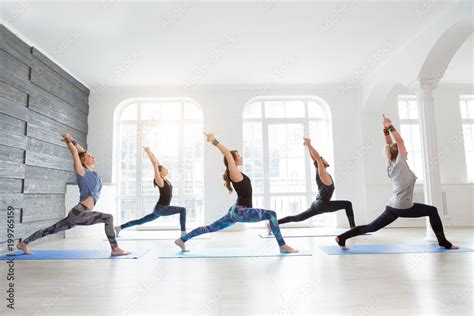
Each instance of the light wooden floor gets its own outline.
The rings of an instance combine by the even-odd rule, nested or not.
[[[302,314],[357,315],[473,315],[473,253],[329,256],[320,251],[318,245],[333,244],[332,238],[287,238],[288,245],[312,251],[313,257],[228,259],[178,259],[158,260],[158,251],[175,248],[171,241],[144,241],[122,242],[121,246],[126,249],[151,248],[151,252],[137,260],[104,260],[15,262],[16,291],[15,314],[5,310],[6,264],[0,264],[1,292],[0,315],[40,315],[99,314],[103,315],[154,314],[248,315],[259,314],[298,315]],[[256,229],[243,232],[222,232],[213,234],[211,239],[188,242],[190,249],[213,247],[277,246],[275,240],[258,238]],[[424,243],[424,229],[394,229],[381,230],[372,236],[364,236],[353,239],[352,244]],[[40,244],[31,249],[92,249],[106,245],[101,236],[84,239],[58,240]],[[463,246],[474,247],[473,228],[448,229],[447,235],[449,239]]]

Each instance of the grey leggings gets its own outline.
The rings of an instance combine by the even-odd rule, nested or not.
[[[72,208],[67,217],[49,227],[37,231],[23,241],[26,245],[27,244],[45,236],[53,234],[70,229],[78,225],[81,226],[87,226],[101,223],[105,223],[105,232],[110,244],[113,249],[118,247],[113,226],[113,216],[110,214],[93,211],[79,203],[79,204]]]

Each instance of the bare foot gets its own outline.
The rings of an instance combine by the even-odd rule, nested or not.
[[[123,256],[131,254],[131,252],[126,251],[119,248],[115,248],[113,249],[112,250],[111,255],[114,256]]]
[[[280,253],[298,253],[298,250],[294,249],[291,247],[285,244],[286,245],[281,246],[280,249]]]
[[[29,250],[26,244],[22,242],[17,242],[19,243],[15,246],[19,249],[22,250],[25,254],[30,255],[32,254]]]
[[[190,251],[186,249],[185,244],[181,239],[176,239],[175,242],[175,244],[181,248],[182,252],[188,252]]]
[[[450,250],[454,250],[459,249],[459,246],[453,244],[451,247],[452,248],[447,248],[443,246],[439,246],[440,248]]]
[[[272,231],[270,225],[270,224],[271,223],[267,222],[264,224],[266,225],[267,233],[268,235],[272,235]]]
[[[336,238],[335,239],[339,246],[340,246],[341,250],[349,250],[349,249],[346,245],[341,243],[339,237],[340,236],[336,236]]]
[[[121,230],[122,230],[120,226],[115,226],[114,229],[117,237],[118,237]]]

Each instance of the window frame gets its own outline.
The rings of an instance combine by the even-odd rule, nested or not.
[[[179,128],[178,165],[183,165],[185,160],[184,157],[185,150],[184,139],[184,133],[186,122],[204,125],[203,110],[201,106],[196,100],[184,97],[166,98],[157,97],[155,98],[140,98],[128,99],[120,103],[115,112],[114,117],[115,124],[114,128],[115,132],[114,143],[114,160],[113,182],[117,182],[117,197],[116,197],[118,221],[122,223],[121,200],[126,199],[136,199],[137,213],[137,218],[145,215],[143,207],[145,200],[153,195],[157,201],[159,196],[158,190],[155,194],[143,194],[142,180],[143,170],[142,158],[143,136],[144,128],[150,126],[160,126],[160,120],[154,119],[143,119],[141,108],[144,103],[179,103],[181,108],[181,118],[177,119],[161,120],[170,123],[178,123]],[[120,155],[121,149],[122,125],[136,126],[136,149],[136,193],[132,195],[121,194],[121,181],[120,177],[121,163]],[[177,195],[179,199],[176,206],[185,206],[186,197],[185,190],[185,179],[184,172],[179,172],[179,185],[174,185],[175,190],[178,189]],[[174,225],[164,224],[158,225],[148,224],[133,227],[137,230],[155,230],[180,229],[177,221]],[[195,105],[199,111],[201,118],[185,119],[185,104],[190,103]],[[204,221],[205,204],[204,197],[204,185],[203,183],[202,194],[202,210],[200,214],[196,214],[196,221],[191,223],[191,227],[201,225]],[[123,112],[129,107],[136,104],[136,120],[121,120]],[[204,150],[204,139],[201,144]],[[204,162],[202,172],[204,175]]]
[[[328,126],[329,144],[329,152],[322,155],[333,161],[334,151],[332,127],[332,119],[329,105],[321,98],[314,96],[261,96],[250,99],[243,108],[242,115],[242,126],[246,123],[258,123],[262,124],[262,142],[263,146],[262,150],[263,168],[263,193],[253,193],[254,198],[263,198],[263,206],[270,208],[271,204],[271,197],[277,196],[292,197],[296,197],[305,196],[307,203],[306,209],[311,205],[317,192],[313,191],[313,180],[312,171],[314,167],[313,163],[309,154],[305,151],[304,157],[305,161],[306,188],[305,192],[296,192],[280,193],[271,192],[270,185],[269,134],[269,126],[273,124],[302,124],[304,133],[310,137],[310,122],[324,122]],[[300,101],[304,102],[304,106],[305,116],[298,118],[278,118],[272,117],[268,119],[265,115],[265,102],[278,101],[285,102]],[[286,224],[290,227],[309,227],[333,225],[336,223],[335,213],[332,213],[333,217],[328,220],[315,221],[314,217],[302,222]],[[308,103],[315,102],[324,112],[325,118],[313,118],[309,117],[309,110]],[[260,102],[260,118],[246,118],[245,114],[249,106],[256,102]],[[302,208],[301,212],[306,210]]]

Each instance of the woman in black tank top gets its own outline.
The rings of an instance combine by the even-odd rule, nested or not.
[[[121,230],[130,227],[143,224],[154,220],[162,216],[169,216],[179,214],[180,218],[181,236],[186,235],[186,210],[184,207],[172,206],[170,204],[172,197],[172,192],[173,186],[166,178],[168,174],[168,169],[162,166],[152,152],[149,147],[144,147],[144,150],[149,157],[154,169],[154,178],[153,182],[154,186],[159,188],[160,196],[159,200],[154,208],[153,212],[139,219],[130,221],[115,228],[117,235],[119,234]]]
[[[329,165],[325,159],[323,159],[312,145],[310,138],[304,138],[304,146],[306,146],[308,150],[316,168],[316,181],[319,191],[315,201],[311,205],[309,209],[299,214],[292,216],[288,216],[279,220],[278,223],[283,224],[291,222],[300,222],[317,215],[325,213],[333,212],[344,209],[346,213],[350,227],[355,227],[354,214],[352,207],[352,203],[349,201],[331,201],[332,196],[335,189],[333,179],[326,169]]]
[[[224,162],[226,170],[223,176],[224,184],[231,194],[234,189],[237,193],[237,199],[236,204],[232,206],[224,216],[212,224],[207,226],[197,228],[174,242],[183,250],[181,251],[188,251],[185,247],[185,242],[192,238],[202,234],[218,231],[226,228],[238,222],[257,222],[265,220],[269,220],[271,229],[279,245],[281,253],[293,253],[298,251],[285,244],[278,225],[276,214],[273,210],[268,210],[252,208],[252,190],[251,179],[237,168],[242,165],[242,159],[237,151],[231,151],[222,144],[217,141],[211,133],[205,134],[208,141],[218,148],[224,157]]]

